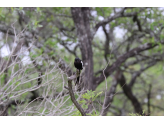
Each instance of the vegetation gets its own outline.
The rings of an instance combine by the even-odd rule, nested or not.
[[[129,7],[117,8],[107,7],[101,8],[97,7],[87,8],[63,8],[59,7],[49,8],[32,8],[25,7],[15,8],[11,7],[9,8],[0,8],[0,115],[29,116],[35,115],[44,116],[62,116],[77,116],[86,115],[95,116],[130,115],[134,116],[157,115],[164,115],[164,92],[163,88],[164,72],[163,62],[164,54],[164,8],[137,8]],[[76,76],[78,75],[74,66],[74,61],[75,57],[79,57],[84,62],[84,68],[81,72],[79,85],[75,86]]]

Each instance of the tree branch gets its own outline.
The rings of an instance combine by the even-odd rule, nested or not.
[[[76,100],[72,89],[72,80],[76,79],[78,75],[78,73],[77,75],[73,75],[70,77],[68,77],[68,85],[70,96],[72,101],[76,107],[80,112],[82,116],[86,116],[86,114],[82,107],[80,105]],[[77,73],[79,72],[75,72]]]
[[[119,57],[112,65],[107,67],[104,72],[105,76],[107,77],[112,74],[116,69],[117,71],[117,68],[129,58],[134,56],[141,52],[155,47],[156,46],[157,46],[156,42],[155,44],[149,43],[147,43],[145,44],[133,49]],[[98,77],[95,77],[94,79],[96,83],[94,84],[96,84],[95,87],[96,87],[105,79],[103,73],[100,73],[102,74]]]
[[[118,18],[123,17],[132,17],[136,15],[137,13],[141,12],[147,8],[141,8],[139,12],[138,12],[124,13],[125,9],[126,9],[128,8],[123,8],[121,11],[116,13],[116,14],[105,19],[104,20],[97,23],[94,30],[94,34],[92,35],[94,35],[100,26],[105,25],[110,22]]]
[[[130,87],[126,84],[126,80],[123,74],[121,72],[120,75],[122,77],[118,78],[118,81],[123,90],[125,94],[131,102],[133,105],[136,113],[138,113],[142,115],[143,115],[142,110],[142,108],[139,102],[135,96],[134,96]]]
[[[151,92],[152,86],[153,85],[149,84],[149,90],[147,95],[148,101],[147,105],[148,107],[148,114],[149,116],[151,112],[150,109],[150,104]]]
[[[113,100],[114,94],[118,83],[115,79],[112,83],[112,84],[109,91],[106,93],[103,105],[101,113],[102,116],[106,116],[111,104]]]
[[[129,87],[132,87],[134,84],[137,77],[141,75],[140,74],[149,68],[155,65],[157,63],[152,61],[147,65],[147,67],[141,69],[135,73],[133,75],[131,80],[129,84]]]

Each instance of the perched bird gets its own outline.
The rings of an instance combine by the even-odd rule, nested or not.
[[[77,80],[75,84],[75,86],[78,82],[79,83],[80,70],[84,69],[83,68],[83,63],[78,57],[76,58],[75,59],[74,63],[75,69],[76,67],[79,71],[79,77],[78,75]]]

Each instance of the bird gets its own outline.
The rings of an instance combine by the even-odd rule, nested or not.
[[[76,80],[75,87],[77,83],[79,83],[80,70],[84,69],[83,68],[83,64],[82,60],[81,60],[77,57],[76,56],[74,63],[75,68],[79,70],[79,76],[77,78],[77,82]]]

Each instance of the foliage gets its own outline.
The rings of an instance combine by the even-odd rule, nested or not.
[[[151,7],[144,8],[128,7],[100,7],[82,8],[73,19],[72,8],[68,7],[53,7],[49,8],[39,7],[4,7],[0,9],[0,101],[0,114],[5,115],[38,115],[42,116],[53,115],[80,115],[76,108],[72,103],[67,89],[64,88],[67,86],[67,78],[75,73],[74,62],[75,57],[81,58],[86,66],[84,70],[92,70],[87,73],[83,71],[82,80],[80,84],[81,88],[77,90],[73,88],[77,99],[84,109],[87,109],[90,103],[94,106],[92,113],[87,115],[95,116],[99,116],[106,97],[113,97],[111,102],[108,102],[109,106],[107,115],[131,115],[139,116],[142,114],[134,113],[128,114],[135,111],[134,102],[126,94],[126,89],[129,87],[128,93],[135,97],[140,104],[144,114],[148,111],[148,99],[150,103],[151,115],[164,115],[163,110],[164,93],[163,89],[164,71],[163,62],[164,54],[164,21],[163,8]],[[119,72],[121,72],[126,84],[121,86]],[[105,97],[105,91],[113,93]],[[90,89],[85,89],[86,93],[82,92],[85,86]],[[147,48],[144,49],[145,46],[152,46]],[[79,18],[79,22],[74,20]],[[129,83],[134,83],[131,87]],[[149,85],[153,85],[150,90]],[[88,80],[92,77],[92,81]],[[113,83],[117,80],[117,84]],[[42,84],[38,84],[40,80]],[[150,100],[147,96],[150,95]],[[84,78],[88,75],[87,79]],[[85,14],[80,12],[86,12]],[[80,17],[84,17],[82,20]],[[102,78],[102,81],[98,81]],[[83,40],[86,36],[87,38]]]
[[[83,109],[85,110],[89,107],[87,106],[94,103],[92,102],[95,101],[95,100],[99,95],[103,93],[104,92],[100,92],[96,94],[96,92],[91,90],[89,91],[88,89],[87,92],[83,94],[81,98],[78,102],[80,103],[78,104],[81,104]],[[86,115],[93,116],[99,116],[100,115],[99,112],[93,111],[93,112]],[[78,111],[76,111],[75,116],[81,116],[81,113]]]
[[[130,116],[144,116],[145,114],[145,110],[143,110],[142,114],[134,113],[129,113]]]

